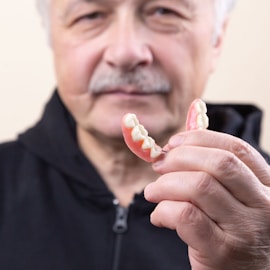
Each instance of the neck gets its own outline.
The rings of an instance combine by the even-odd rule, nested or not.
[[[135,193],[140,193],[147,184],[155,180],[158,176],[152,169],[151,164],[145,162],[138,158],[128,149],[123,140],[114,140],[98,136],[94,136],[90,133],[82,129],[78,128],[77,131],[78,142],[81,149],[89,160],[96,168],[108,187],[119,201],[121,205],[125,206],[129,205],[132,201]]]

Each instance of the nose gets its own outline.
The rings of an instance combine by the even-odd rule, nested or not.
[[[153,56],[150,48],[146,41],[146,34],[143,28],[138,26],[135,22],[128,18],[120,20],[111,27],[108,45],[104,54],[104,57],[107,64],[114,68],[117,68],[126,71],[131,71],[135,69],[140,66],[146,66],[151,64],[153,60]]]

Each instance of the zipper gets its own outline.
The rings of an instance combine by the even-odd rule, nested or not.
[[[115,234],[115,241],[114,252],[112,270],[119,270],[119,266],[121,251],[123,235],[127,231],[128,227],[127,218],[128,220],[128,214],[129,208],[123,207],[118,203],[120,202],[116,199],[112,202],[115,206],[116,211],[115,214],[115,221],[113,225],[112,229]]]

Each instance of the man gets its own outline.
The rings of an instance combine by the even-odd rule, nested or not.
[[[220,270],[225,269],[269,269],[270,265],[270,188],[270,169],[265,160],[266,156],[256,143],[260,113],[256,108],[245,106],[223,106],[209,105],[210,128],[221,132],[207,130],[184,132],[184,125],[187,109],[192,100],[202,95],[209,76],[214,69],[221,50],[229,9],[231,2],[223,0],[142,0],[40,0],[47,20],[49,40],[54,54],[57,90],[47,106],[41,121],[16,141],[1,145],[0,152],[1,205],[0,260],[1,269],[123,269],[127,270],[170,269]],[[127,148],[123,140],[120,125],[122,117],[127,112],[134,112],[149,132],[167,152],[165,157],[152,165],[137,158]],[[259,150],[260,154],[250,144]]]

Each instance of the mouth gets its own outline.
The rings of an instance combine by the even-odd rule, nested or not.
[[[141,90],[136,88],[132,86],[127,86],[123,87],[115,88],[111,89],[107,89],[99,92],[94,93],[96,92],[92,93],[97,96],[103,95],[107,95],[129,97],[142,97],[165,94],[165,92],[159,92],[152,90]]]
[[[107,108],[117,108],[117,110],[130,110],[138,112],[137,109],[149,111],[156,110],[157,107],[164,106],[167,104],[168,97],[168,93],[163,93],[155,91],[147,90],[131,87],[120,87],[118,88],[114,88],[106,89],[97,93],[92,93],[94,99],[98,102],[102,102],[103,106]]]
[[[113,91],[103,93],[103,95],[111,95],[131,97],[143,97],[157,95],[157,93],[148,93],[136,91],[132,92],[128,92],[117,90]]]

